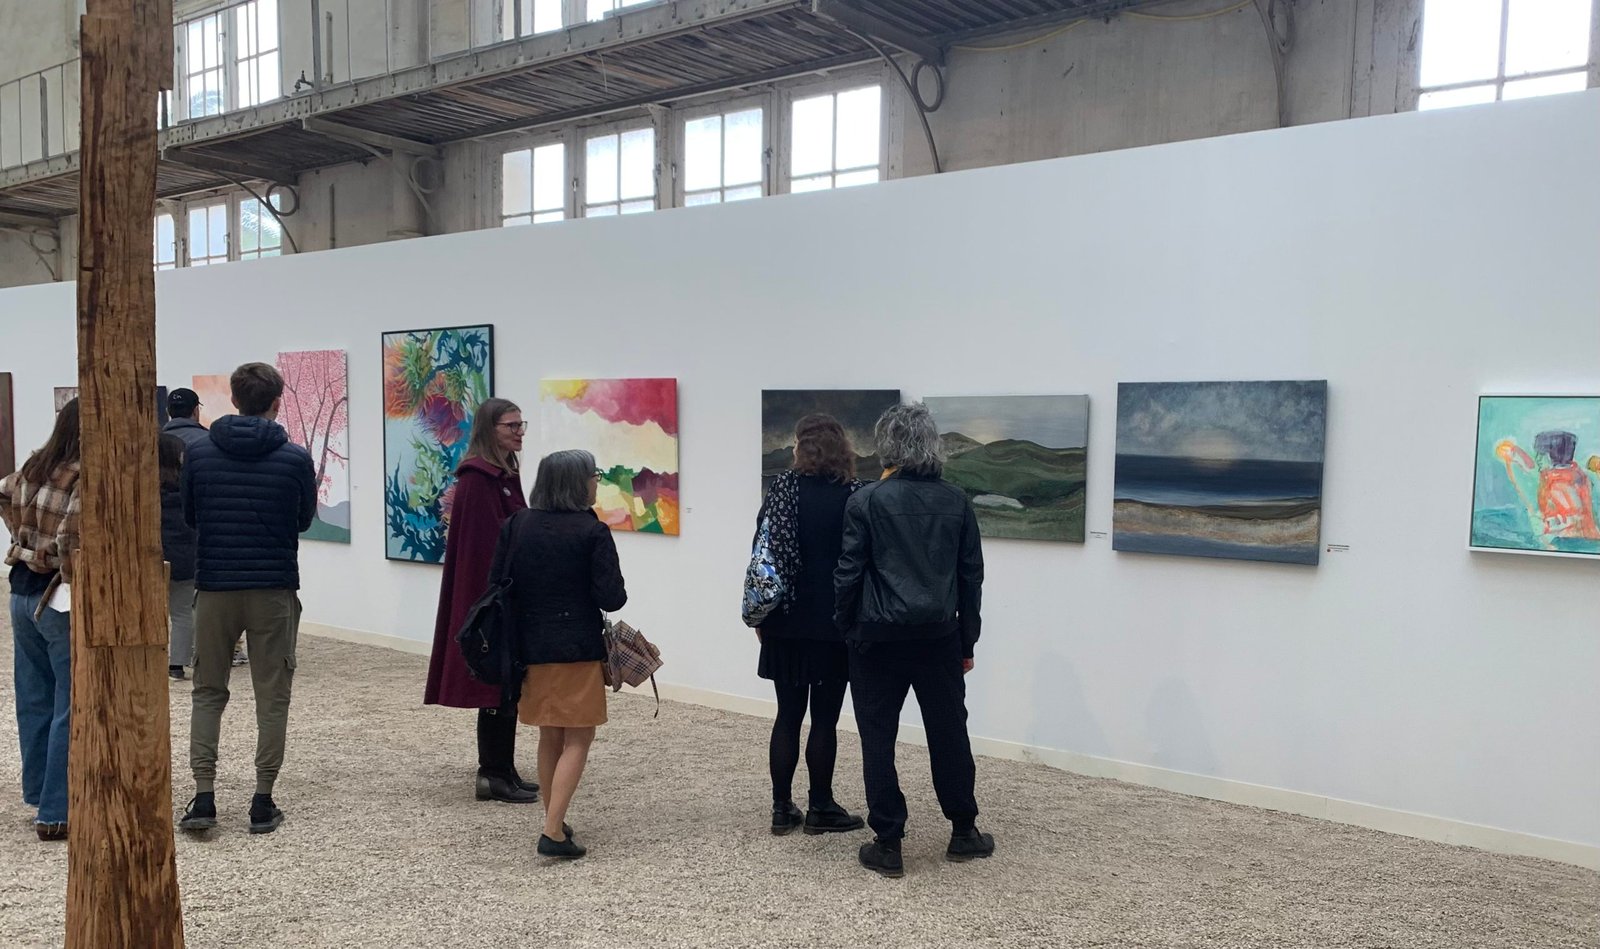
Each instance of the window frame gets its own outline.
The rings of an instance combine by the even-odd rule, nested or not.
[[[563,144],[564,168],[562,222],[577,218],[577,201],[580,185],[575,176],[573,156],[577,147],[581,147],[581,140],[575,127],[565,127],[528,135],[521,135],[507,140],[489,151],[489,170],[491,199],[484,221],[486,227],[499,227],[524,226],[506,224],[508,218],[525,216],[504,214],[504,192],[503,161],[507,154],[524,150],[531,151],[550,144]],[[535,225],[531,218],[542,212],[533,211],[531,173],[530,169],[530,209],[528,226]],[[541,222],[548,224],[561,222]]]
[[[588,218],[587,186],[588,182],[588,143],[590,139],[610,135],[619,135],[619,192],[617,201],[599,203],[619,206],[619,214],[602,216],[625,216],[620,213],[621,204],[630,202],[620,196],[620,134],[650,128],[653,133],[653,212],[674,206],[663,203],[663,178],[666,168],[663,125],[653,113],[600,123],[576,126],[574,130],[577,151],[571,153],[581,156],[581,161],[573,161],[569,169],[573,172],[572,194],[575,213],[569,219]]]
[[[763,168],[762,197],[769,197],[777,193],[779,143],[778,122],[775,117],[780,107],[778,94],[775,90],[755,95],[744,93],[731,97],[726,96],[673,110],[671,117],[672,140],[670,161],[667,168],[672,188],[672,208],[687,207],[686,173],[687,169],[687,123],[715,115],[725,116],[729,113],[760,109],[762,113]],[[725,192],[727,188],[725,181],[719,190]],[[729,203],[724,200],[715,203]]]
[[[251,52],[241,48],[239,32],[235,27],[245,7],[253,5],[254,0],[241,1],[209,8],[175,24],[174,77],[175,92],[168,104],[169,124],[209,118],[280,101],[286,98],[283,70],[284,56],[284,12],[286,0],[277,0],[276,36],[278,46]],[[203,67],[197,72],[190,72],[189,26],[210,19],[217,20],[221,48],[220,81],[220,112],[196,115],[191,112],[189,79],[212,71]],[[270,52],[277,55],[277,95],[244,107],[240,105],[240,90],[244,85],[242,71],[248,66],[258,65],[262,57]]]
[[[1402,111],[1420,111],[1422,97],[1426,94],[1491,87],[1494,91],[1493,103],[1504,101],[1505,85],[1519,81],[1581,74],[1586,76],[1585,89],[1600,88],[1600,0],[1591,0],[1589,50],[1586,64],[1512,75],[1506,74],[1506,62],[1509,37],[1510,0],[1499,0],[1501,8],[1497,72],[1494,77],[1424,87],[1421,80],[1421,70],[1426,39],[1426,16],[1429,0],[1412,0],[1418,31],[1414,49],[1407,51],[1406,74],[1411,77],[1405,99],[1401,104]]]
[[[777,90],[777,106],[782,126],[774,174],[777,194],[792,194],[793,125],[793,108],[796,101],[828,94],[834,95],[873,85],[880,87],[879,184],[897,176],[903,155],[898,129],[902,123],[896,87],[889,82],[886,68],[880,66],[869,69],[844,72],[814,81],[785,85]]]

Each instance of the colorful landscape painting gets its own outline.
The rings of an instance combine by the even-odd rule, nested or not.
[[[166,386],[157,386],[154,393],[155,402],[156,418],[158,426],[165,425],[169,419],[167,407],[167,400],[168,390]],[[54,411],[59,412],[68,403],[79,395],[79,387],[54,387],[53,393],[54,403]]]
[[[901,402],[900,390],[762,390],[762,491],[764,496],[773,479],[793,466],[794,426],[804,416],[815,413],[830,414],[841,423],[857,454],[857,477],[869,481],[880,477],[883,469],[877,458],[873,431],[877,420],[886,409]]]
[[[673,535],[679,534],[679,465],[677,379],[669,378],[545,380],[541,382],[541,453],[567,449],[583,449],[593,453],[602,475],[595,512],[611,529]]]
[[[15,438],[15,426],[13,392],[13,381],[11,373],[0,373],[0,478],[16,471]]]
[[[209,429],[213,422],[220,417],[238,413],[232,402],[231,381],[231,374],[213,375],[193,375],[190,385],[197,395],[201,404],[195,414],[195,419],[203,426]]]
[[[349,464],[348,359],[344,350],[279,352],[276,365],[286,384],[278,422],[286,429],[292,442],[307,449],[312,458],[318,485],[318,511],[311,528],[302,535],[302,539],[351,543]]]
[[[1269,381],[1265,382],[1126,383],[1119,385],[1113,517],[1113,548],[1117,550],[1314,565],[1319,561],[1321,500],[1327,401],[1326,381]]]
[[[473,417],[478,406],[493,394],[493,327],[475,326],[390,332],[382,334],[385,481],[384,494],[387,558],[439,564],[444,558],[450,495],[455,472],[467,451]]]
[[[948,458],[943,478],[965,491],[976,510],[980,531],[984,537],[1080,542],[1085,540],[1085,498],[1089,400],[1087,395],[1038,396],[930,397],[924,401],[937,422]]]
[[[1600,397],[1482,396],[1479,401],[1475,472],[1470,544],[1475,549],[1556,555],[1600,557]]]

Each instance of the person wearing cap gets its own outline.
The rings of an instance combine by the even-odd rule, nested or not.
[[[183,440],[186,448],[208,438],[208,431],[194,416],[201,403],[196,392],[188,388],[175,388],[170,391],[167,398],[167,408],[169,420],[162,428],[162,432],[173,434]]]

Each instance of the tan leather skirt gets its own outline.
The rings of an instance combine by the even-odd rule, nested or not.
[[[572,728],[598,726],[607,722],[607,704],[602,663],[598,661],[536,664],[527,669],[519,705],[519,720],[526,725]]]

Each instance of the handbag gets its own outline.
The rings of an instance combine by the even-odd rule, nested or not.
[[[511,578],[505,577],[492,581],[484,594],[469,607],[456,639],[469,673],[475,679],[486,684],[506,688],[521,685],[521,670],[512,654],[510,628],[510,602]]]
[[[772,528],[770,515],[763,518],[754,543],[744,582],[741,617],[746,627],[757,628],[772,614],[786,596],[787,586],[779,570],[771,541]]]
[[[603,667],[605,681],[616,693],[624,685],[639,687],[648,679],[656,700],[655,718],[659,716],[660,696],[653,674],[663,665],[659,649],[648,641],[643,634],[626,623],[605,618],[602,634],[606,655]]]

